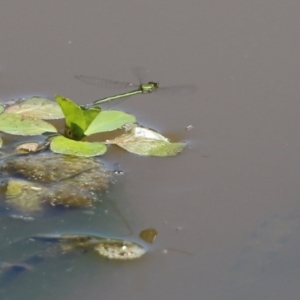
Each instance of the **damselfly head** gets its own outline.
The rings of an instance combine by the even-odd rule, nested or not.
[[[141,89],[143,93],[150,93],[154,91],[159,88],[159,83],[151,82],[147,82],[149,83],[143,84],[140,85],[140,89]]]

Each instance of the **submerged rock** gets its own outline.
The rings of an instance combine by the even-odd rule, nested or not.
[[[99,255],[109,259],[120,260],[130,260],[138,258],[144,255],[146,252],[145,248],[136,242],[120,239],[109,238],[92,235],[78,234],[69,234],[65,233],[60,235],[41,235],[30,238],[36,240],[40,240],[49,241],[53,242],[58,243],[60,252],[71,252],[76,251],[81,249],[86,250],[92,250],[96,251]]]
[[[95,243],[94,249],[98,254],[106,258],[114,260],[130,260],[138,258],[144,255],[146,251],[145,250],[142,246],[134,242],[121,240],[117,239],[102,239],[102,241],[99,241],[96,245]]]
[[[30,239],[35,240],[40,240],[54,243],[58,243],[59,247],[59,252],[65,253],[77,251],[81,249],[86,250],[92,250],[96,251],[99,255],[109,259],[118,260],[130,260],[134,259],[139,258],[145,254],[146,252],[145,248],[141,245],[135,242],[127,240],[111,238],[97,236],[93,235],[77,234],[69,234],[65,234],[57,235],[43,235],[35,236]]]
[[[41,211],[46,205],[70,207],[83,207],[90,206],[99,199],[99,195],[107,190],[111,181],[112,173],[104,168],[103,164],[95,159],[89,158],[66,156],[48,152],[43,153],[9,158],[4,161],[0,167],[0,169],[8,179],[2,182],[2,186],[1,190],[4,191],[6,198],[6,203],[16,209],[27,213],[32,212]]]
[[[39,241],[44,242],[45,248],[39,251],[34,254],[12,263],[8,262],[0,262],[0,288],[3,284],[5,285],[21,274],[34,269],[41,263],[49,259],[54,259],[71,257],[75,254],[83,254],[92,251],[96,251],[101,256],[110,260],[129,261],[139,258],[146,253],[146,249],[138,243],[127,240],[102,237],[93,235],[77,234],[70,234],[66,233],[61,235],[53,234],[38,235],[19,241],[17,247],[22,247],[22,243]]]

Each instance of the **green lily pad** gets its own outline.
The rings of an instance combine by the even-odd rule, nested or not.
[[[39,119],[35,119],[17,114],[0,114],[0,131],[10,134],[17,135],[39,135],[45,132],[57,132],[56,128],[52,125],[44,121]]]
[[[39,97],[34,97],[19,103],[10,106],[6,109],[4,113],[9,113],[18,114],[34,118],[47,120],[54,119],[59,119],[64,118],[63,112],[57,103],[51,100],[46,99]]]
[[[136,122],[136,118],[132,115],[125,113],[121,111],[111,110],[107,111],[101,111],[98,115],[93,121],[90,125],[85,132],[85,135],[91,135],[96,133],[112,131],[117,129],[128,123],[134,123]]]
[[[107,148],[104,143],[96,142],[92,142],[94,143],[87,142],[75,141],[62,136],[57,136],[51,141],[50,148],[53,152],[58,153],[77,156],[86,157],[92,157],[104,154],[106,152]]]
[[[182,151],[185,147],[185,143],[172,143],[166,138],[154,131],[149,129],[135,126],[127,132],[120,136],[112,140],[107,140],[105,144],[115,144],[132,153],[148,156],[161,156],[163,157],[176,155]]]

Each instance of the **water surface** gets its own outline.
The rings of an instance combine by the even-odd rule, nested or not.
[[[140,157],[114,149],[104,158],[108,164],[119,163],[125,173],[107,197],[117,203],[136,234],[145,227],[154,226],[159,233],[155,246],[158,250],[150,252],[143,259],[128,263],[117,263],[87,255],[65,260],[49,260],[16,278],[13,285],[7,285],[2,292],[3,299],[119,299],[295,299],[299,298],[299,214],[300,142],[299,95],[300,65],[299,12],[300,4],[275,0],[243,2],[235,1],[123,1],[105,2],[93,1],[52,3],[33,0],[22,2],[13,0],[3,3],[0,13],[1,39],[0,62],[0,96],[4,101],[16,97],[61,94],[81,103],[86,103],[121,91],[97,88],[75,81],[74,75],[84,74],[119,80],[136,81],[130,70],[135,66],[149,67],[154,80],[166,85],[185,84],[196,84],[199,90],[196,94],[184,97],[176,96],[143,95],[134,97],[117,106],[137,116],[139,122],[175,139],[186,140],[189,146],[179,157],[165,159]],[[112,219],[104,217],[100,206],[96,214],[90,216],[79,211],[26,223],[1,217],[0,228],[2,243],[38,232],[77,230],[125,236],[130,234],[116,214]],[[20,249],[9,247],[1,252],[1,260],[9,261],[22,256]],[[189,252],[170,251],[166,254],[161,253],[163,248],[172,248]],[[193,130],[185,131],[187,125],[193,125]]]

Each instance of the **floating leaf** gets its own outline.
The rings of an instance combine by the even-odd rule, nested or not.
[[[159,134],[152,130],[146,128],[138,127],[133,127],[127,132],[119,137],[115,138],[116,139],[106,141],[107,144],[115,144],[121,147],[130,152],[141,155],[152,156],[173,156],[177,154],[182,151],[186,144],[182,143],[170,143],[168,139]]]
[[[46,99],[38,97],[34,97],[19,103],[13,105],[5,109],[5,113],[12,113],[30,117],[35,118],[48,120],[53,119],[59,119],[64,118],[63,112],[57,103],[51,100]]]
[[[22,151],[27,152],[35,152],[37,151],[39,147],[39,143],[35,142],[31,142],[33,143],[24,143],[17,146],[16,149],[22,152]]]
[[[104,143],[94,142],[93,143],[87,142],[83,142],[71,140],[66,138],[62,136],[58,136],[54,138],[53,139],[50,146],[50,147],[53,152],[58,153],[77,156],[86,157],[91,157],[104,154],[106,152],[107,148]]]
[[[97,116],[101,110],[100,108],[95,108],[87,110],[79,106],[71,100],[67,98],[57,95],[55,98],[61,108],[66,119],[66,126],[72,131],[69,135],[74,139],[79,140],[83,138],[84,132]]]
[[[85,135],[91,135],[97,133],[111,131],[115,130],[119,128],[128,123],[134,123],[136,122],[136,118],[132,115],[125,113],[121,111],[111,110],[107,111],[101,111],[88,128],[85,132]]]
[[[0,131],[10,134],[19,135],[39,135],[45,132],[57,132],[56,128],[52,125],[42,120],[38,119],[34,119],[20,115],[16,114],[0,114]]]
[[[27,143],[21,144],[16,147],[16,149],[22,152],[22,151],[27,152],[36,152],[39,146],[39,143],[35,142],[31,143]]]

